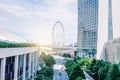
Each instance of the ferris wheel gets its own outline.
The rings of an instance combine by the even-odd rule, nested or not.
[[[60,47],[64,45],[65,41],[65,32],[63,24],[59,21],[55,22],[55,23],[52,29],[52,34],[53,46],[56,47]]]

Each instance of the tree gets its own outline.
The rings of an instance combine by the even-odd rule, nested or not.
[[[50,67],[54,65],[52,64],[55,64],[56,63],[54,57],[49,54],[47,55],[43,52],[42,51],[41,56],[42,60],[45,62],[46,66]]]
[[[48,54],[45,59],[44,61],[45,61],[46,66],[50,67],[54,65],[52,64],[55,64],[55,60],[52,56]]]
[[[73,68],[70,74],[70,80],[76,80],[76,78],[80,76],[80,78],[81,76],[84,80],[85,76],[83,72],[78,64],[76,64]]]
[[[107,77],[106,79],[109,80],[116,80],[119,76],[120,78],[120,72],[119,68],[117,64],[113,64],[110,68],[108,72]]]
[[[97,60],[96,63],[93,68],[92,71],[94,73],[94,77],[96,80],[100,79],[99,78],[98,72],[101,66],[102,68],[105,64],[106,63],[102,60]]]
[[[72,69],[75,64],[73,60],[68,60],[65,65],[66,69],[66,71],[68,74],[69,75]]]
[[[120,77],[117,77],[116,80],[120,80]]]
[[[47,80],[52,80],[54,72],[52,67],[44,67],[39,71],[38,72],[36,80],[44,80],[42,79]]]
[[[77,60],[77,63],[81,65],[82,66],[86,66],[90,65],[91,61],[91,59],[87,57],[85,57],[79,60]]]
[[[43,51],[41,54],[41,58],[45,61],[46,60],[46,56],[47,56]]]
[[[53,74],[54,74],[53,68],[49,67],[47,67],[44,72],[44,74],[47,78],[48,77],[52,79],[53,78]]]
[[[93,59],[90,65],[90,70],[92,73],[93,70],[94,65],[95,66],[97,60],[95,59]]]
[[[81,60],[82,59],[78,56],[74,58],[75,63],[77,60]]]
[[[51,80],[51,79],[43,75],[38,75],[35,80]]]
[[[72,70],[76,64],[74,63],[70,65],[67,71],[68,75],[69,77]]]
[[[65,64],[65,65],[67,69],[75,62],[72,60],[68,60]]]
[[[70,59],[71,55],[69,53],[65,53],[64,52],[63,57],[69,57]]]
[[[67,57],[69,57],[70,59],[71,56],[68,52]]]
[[[64,52],[63,57],[67,57],[67,54],[65,53]]]
[[[43,78],[44,75],[37,75],[36,80],[43,80],[44,76]]]
[[[106,79],[108,71],[109,71],[110,65],[111,64],[106,64],[105,66],[100,68],[98,72],[99,78],[99,80],[103,80]]]
[[[80,77],[79,77],[77,78],[75,79],[77,80],[84,80]]]

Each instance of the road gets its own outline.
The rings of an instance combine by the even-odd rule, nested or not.
[[[54,56],[55,60],[56,60],[56,64],[54,66],[54,73],[53,80],[69,80],[68,76],[65,70],[61,69],[63,67],[62,64],[66,62],[65,61],[64,58],[58,56]],[[61,74],[62,75],[59,74],[60,72]]]
[[[85,72],[84,72],[86,79],[87,80],[95,80]]]
[[[54,56],[55,60],[56,60],[56,64],[54,66],[54,75],[53,80],[69,80],[67,73],[63,70],[61,69],[63,62],[64,64],[66,60],[63,59],[65,58],[58,56]],[[84,72],[86,80],[95,80],[85,72]],[[59,75],[59,71],[61,71],[61,75]]]

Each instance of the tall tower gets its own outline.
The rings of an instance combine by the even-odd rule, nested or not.
[[[78,28],[77,43],[78,55],[84,55],[84,53],[94,53],[94,54],[96,53],[97,43],[98,27],[98,6],[99,0],[78,0]]]
[[[108,7],[108,40],[112,40],[113,38],[113,31],[112,18],[112,1],[110,0],[109,0],[108,4],[109,2]]]
[[[100,59],[101,55],[101,54],[105,52],[105,48],[106,44],[104,44],[108,41],[113,39],[113,31],[112,16],[112,0],[99,0],[99,12],[98,27],[98,39],[97,44],[98,42],[97,47],[97,54],[96,58]]]

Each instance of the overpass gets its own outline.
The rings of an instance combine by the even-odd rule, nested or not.
[[[44,46],[40,46],[39,48],[41,52],[46,52],[44,53],[48,54],[61,55],[61,57],[64,53],[68,53],[73,57],[74,57],[74,53],[75,49],[71,47],[56,47]]]
[[[20,48],[16,47],[18,48],[0,48],[0,80],[26,80],[31,79],[31,75],[34,80],[37,70],[39,70],[39,54],[38,47],[21,47],[23,48],[19,47]],[[13,34],[7,32],[1,31],[0,30],[0,35],[1,41],[5,41],[2,39],[7,39],[8,43],[9,41],[14,42],[20,43],[23,42],[21,43],[27,42],[27,41]]]
[[[0,36],[7,38],[9,41],[20,42],[28,42],[26,40],[11,33],[3,31],[0,30]]]

